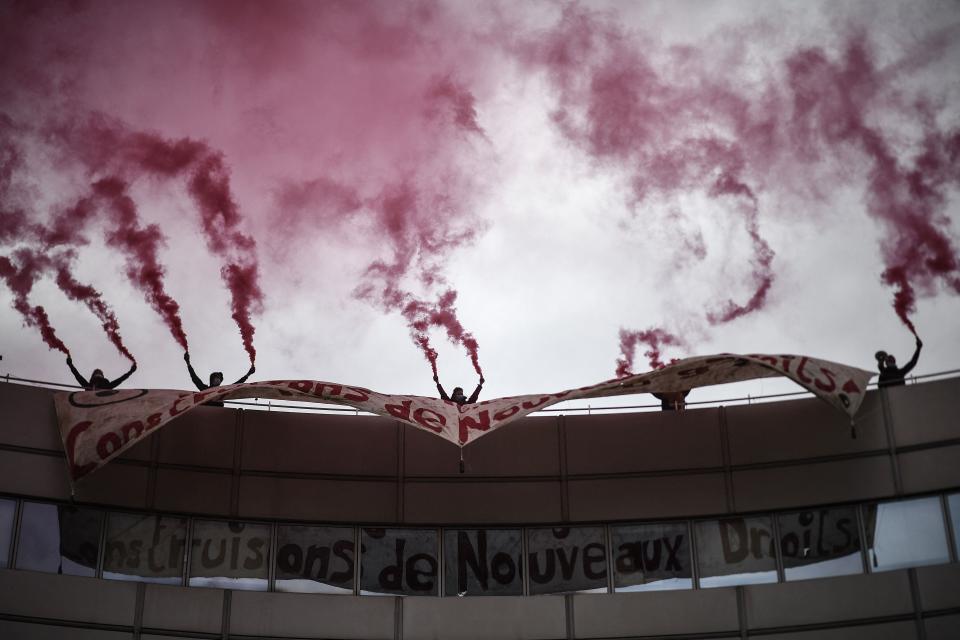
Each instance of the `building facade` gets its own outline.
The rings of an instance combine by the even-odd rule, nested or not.
[[[383,417],[286,413],[203,407],[168,425],[71,490],[49,389],[0,383],[0,637],[8,638],[658,638],[960,638],[960,423],[956,416],[960,378],[869,392],[853,430],[847,418],[816,399],[671,412],[531,417],[483,437],[466,449],[462,474],[456,446]]]

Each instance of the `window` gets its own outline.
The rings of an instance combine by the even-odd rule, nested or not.
[[[686,523],[673,523],[615,526],[611,528],[612,554],[614,561],[615,580],[615,591],[642,591],[692,588],[692,579],[688,528]]]
[[[531,594],[537,594],[578,591],[607,591],[607,562],[604,529],[600,527],[578,527],[574,528],[545,528],[528,530],[528,560]]]
[[[730,518],[696,523],[698,561],[700,570],[700,586],[704,588],[748,584],[777,582],[776,561],[770,517],[752,517],[748,518]]]
[[[268,556],[270,544],[270,525],[236,522],[212,521],[194,521],[192,540],[189,586],[217,587],[238,590],[266,590],[268,586]]]
[[[8,559],[13,533],[13,528],[16,506],[16,502],[12,500],[0,499],[0,568],[7,568],[8,564]]]
[[[950,495],[947,497],[949,512],[950,516],[954,541],[955,554],[960,557],[960,493]]]
[[[111,513],[108,519],[103,575],[107,579],[140,581],[164,584],[180,584],[182,580],[188,519],[155,515]]]
[[[19,546],[16,563],[17,568],[52,573],[94,577],[96,573],[102,517],[101,511],[64,505],[24,502]]]
[[[780,531],[780,546],[783,560],[786,581],[862,573],[863,569],[859,531],[855,507],[840,507],[840,508],[808,510],[778,515]]]
[[[355,552],[354,529],[345,527],[326,527],[278,525],[275,587],[277,591],[324,593],[352,593],[354,585],[354,566]]]
[[[936,497],[867,505],[864,510],[864,520],[870,569],[875,572],[894,570],[909,567],[950,562],[940,500]]]
[[[453,595],[523,595],[522,564],[522,533],[520,529],[448,529],[444,531],[445,595]]]
[[[370,594],[438,595],[438,537],[435,529],[400,529],[362,528],[361,533],[361,593]]]

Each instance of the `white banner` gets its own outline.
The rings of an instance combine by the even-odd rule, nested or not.
[[[495,429],[561,401],[643,393],[677,392],[705,386],[776,376],[786,376],[852,417],[859,408],[872,372],[809,357],[789,355],[722,355],[688,358],[658,370],[565,391],[492,399],[464,405],[429,397],[381,394],[361,387],[311,380],[281,380],[222,386],[201,391],[119,389],[55,394],[55,400],[61,435],[74,481],[86,476],[158,428],[206,402],[255,398],[340,404],[395,419],[463,446]]]

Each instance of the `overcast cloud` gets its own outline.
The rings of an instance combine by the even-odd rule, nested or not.
[[[772,282],[762,307],[726,323],[710,324],[706,316],[729,299],[743,304],[756,290],[756,244],[748,234],[745,200],[710,195],[715,173],[638,197],[645,150],[627,145],[604,153],[588,123],[593,113],[577,99],[597,86],[591,70],[622,53],[625,74],[636,71],[634,55],[648,61],[662,83],[697,96],[708,82],[735,88],[752,114],[786,75],[786,60],[797,51],[819,48],[829,60],[841,60],[852,38],[867,42],[881,86],[865,115],[905,165],[913,161],[931,128],[956,133],[960,90],[960,5],[954,2],[758,2],[515,3],[84,3],[77,9],[51,2],[21,16],[19,5],[0,4],[0,22],[17,31],[0,63],[0,110],[15,123],[9,135],[25,158],[0,209],[21,205],[33,221],[47,222],[99,175],[42,134],[49,123],[84,122],[93,113],[168,139],[191,137],[223,153],[245,230],[256,239],[265,309],[255,317],[258,379],[309,378],[349,382],[381,391],[434,395],[431,372],[400,313],[356,292],[363,283],[384,284],[367,270],[372,263],[396,264],[411,245],[415,254],[396,283],[409,294],[431,299],[445,287],[424,279],[431,272],[457,290],[457,317],[478,342],[487,398],[575,387],[613,377],[621,328],[666,327],[686,344],[665,350],[666,358],[722,352],[806,354],[872,369],[874,350],[886,347],[904,363],[913,351],[913,337],[893,312],[893,289],[881,281],[890,226],[870,212],[871,163],[855,143],[798,160],[788,152],[737,139],[727,106],[716,104],[724,138],[744,147],[745,168],[738,175],[756,196],[758,233],[773,252]],[[209,253],[183,183],[141,179],[131,184],[143,220],[161,225],[167,290],[179,302],[194,364],[202,375],[219,368],[229,383],[248,368],[217,258]],[[154,311],[124,275],[124,259],[92,229],[75,262],[76,277],[101,289],[140,368],[128,386],[190,388],[180,350]],[[42,305],[83,373],[99,365],[113,378],[128,368],[85,308],[66,299],[49,278],[40,279],[30,302]],[[945,278],[923,281],[913,319],[926,345],[916,374],[960,368],[960,297]],[[12,293],[0,285],[2,371],[22,377],[71,382],[61,354],[49,349],[11,306]],[[657,144],[674,149],[713,123],[709,102],[664,113]],[[471,388],[477,379],[465,351],[435,329],[430,333],[443,383]],[[960,237],[959,166],[934,217],[955,248]],[[400,235],[392,236],[385,189],[409,185],[417,196]],[[559,69],[547,43],[562,43],[585,61]],[[580,47],[569,24],[589,21],[600,45]],[[768,380],[743,388],[753,394],[783,388]],[[0,244],[0,253],[9,254],[25,236]],[[422,243],[457,237],[434,252]]]

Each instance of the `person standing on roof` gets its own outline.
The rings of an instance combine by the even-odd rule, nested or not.
[[[878,361],[879,377],[878,387],[901,386],[905,384],[905,376],[914,368],[917,363],[921,349],[923,345],[921,338],[916,337],[916,348],[912,357],[904,367],[898,368],[896,364],[896,358],[892,354],[888,354],[883,351],[878,351],[875,355]]]
[[[476,402],[478,398],[485,380],[482,375],[477,386],[471,396],[467,398],[464,393],[462,387],[455,387],[451,396],[448,396],[440,383],[437,375],[434,375],[433,379],[437,386],[441,399],[454,402],[461,406],[465,404],[471,404]]]
[[[107,390],[116,388],[132,375],[137,370],[137,365],[134,361],[128,372],[116,379],[111,381],[105,377],[102,370],[98,368],[93,370],[89,380],[85,379],[73,365],[72,358],[68,355],[66,359],[67,364],[78,383],[86,390]]]
[[[212,372],[209,377],[209,384],[205,384],[197,375],[191,364],[190,359],[189,352],[185,352],[184,359],[188,367],[188,371],[195,386],[201,391],[220,386],[223,382],[223,373],[219,371]],[[247,373],[233,384],[241,384],[245,382],[249,376],[255,372],[255,367],[252,363]]]

